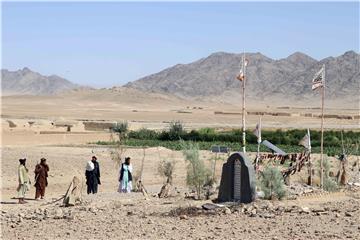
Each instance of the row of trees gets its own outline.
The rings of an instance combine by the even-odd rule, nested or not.
[[[128,137],[132,139],[147,140],[174,141],[181,139],[185,141],[208,142],[239,142],[242,135],[241,129],[237,129],[226,131],[217,131],[212,128],[204,128],[197,130],[186,131],[183,124],[178,121],[170,122],[168,129],[161,131],[150,130],[145,128],[138,130],[129,132]],[[277,145],[297,145],[306,133],[307,130],[303,129],[296,129],[284,131],[279,129],[274,131],[268,130],[262,130],[262,138],[267,140]],[[341,131],[330,130],[325,132],[324,137],[324,146],[341,146]],[[312,146],[315,147],[320,146],[321,131],[311,131]],[[360,132],[347,131],[343,133],[343,138],[352,140],[355,144],[356,139],[360,139]],[[250,144],[257,144],[257,137],[248,129],[246,136],[246,141]]]

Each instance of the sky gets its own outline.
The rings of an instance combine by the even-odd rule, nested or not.
[[[178,2],[138,3],[114,2],[103,3],[97,2],[78,3],[72,2],[27,2],[2,2],[2,69],[15,70],[26,67],[45,75],[56,74],[78,84],[96,87],[107,87],[118,86],[164,69],[179,63],[190,63],[218,51],[235,53],[248,52],[259,52],[273,59],[285,58],[297,50],[319,60],[329,56],[338,56],[349,50],[359,51],[359,2],[333,2],[329,3],[303,2],[294,3],[288,2],[222,2],[214,3]]]

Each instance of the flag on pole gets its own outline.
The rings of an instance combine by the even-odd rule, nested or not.
[[[299,145],[301,145],[305,147],[306,149],[311,150],[311,146],[310,133],[309,128],[307,131],[307,134],[300,140]]]
[[[244,75],[245,70],[245,66],[246,68],[248,64],[248,59],[245,59],[243,56],[241,67],[239,74],[236,78],[241,81],[243,81],[245,78],[245,73]]]
[[[324,85],[324,74],[325,72],[324,65],[315,75],[312,81],[312,90],[314,90],[320,87],[323,87]]]
[[[257,138],[257,142],[260,143],[262,142],[261,135],[261,118],[260,121],[256,126],[255,130],[253,132],[254,134]]]

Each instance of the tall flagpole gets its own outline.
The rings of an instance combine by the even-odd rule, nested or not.
[[[259,119],[258,133],[258,137],[257,142],[258,143],[257,148],[257,152],[256,161],[255,168],[256,172],[258,172],[258,168],[260,155],[260,151],[261,137],[261,127],[262,129],[261,116]]]
[[[310,131],[308,127],[307,131],[308,137],[308,143],[309,159],[309,178],[308,185],[312,185],[312,178],[313,180],[312,172],[312,168],[311,153],[311,140]]]
[[[244,78],[242,82],[242,135],[243,153],[247,152],[246,151],[246,134],[245,129],[246,131],[245,120],[245,88],[246,74],[245,57],[245,53],[243,53],[242,66]]]
[[[320,168],[320,187],[323,188],[324,171],[323,166],[323,145],[324,121],[324,104],[325,86],[325,65],[323,65],[323,77],[322,75],[323,80],[322,91],[321,90],[322,105],[321,122],[321,151]]]

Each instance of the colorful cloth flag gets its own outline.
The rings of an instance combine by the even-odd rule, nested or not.
[[[324,76],[325,72],[324,65],[315,75],[312,81],[312,90],[314,90],[320,87],[323,87],[324,85]]]

